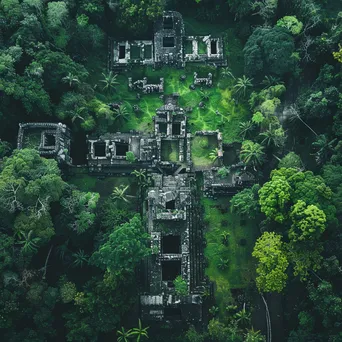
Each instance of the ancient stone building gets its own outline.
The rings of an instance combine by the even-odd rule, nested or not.
[[[140,297],[142,319],[159,320],[167,319],[180,320],[180,319],[197,323],[202,320],[202,297],[204,280],[203,261],[202,231],[199,220],[200,216],[196,206],[195,181],[194,175],[190,174],[168,175],[152,174],[154,185],[148,189],[145,209],[147,218],[147,230],[152,240],[152,256],[146,260],[144,270],[146,280],[143,293]],[[179,295],[175,292],[174,281],[177,276],[181,276],[187,285],[187,294]]]
[[[65,124],[59,123],[20,123],[17,142],[17,149],[29,148],[33,148],[38,150],[41,156],[55,158],[60,163],[72,164],[72,160],[70,156],[70,150],[71,134],[69,129]]]
[[[184,67],[187,62],[201,62],[210,63],[217,66],[223,66],[227,64],[224,52],[224,45],[222,37],[209,35],[203,36],[186,36],[184,24],[182,16],[179,12],[171,11],[165,11],[162,17],[155,22],[153,40],[116,41],[110,37],[109,42],[109,59],[108,66],[109,70],[116,69],[124,69],[129,65],[152,65],[157,67],[164,65],[179,67]]]

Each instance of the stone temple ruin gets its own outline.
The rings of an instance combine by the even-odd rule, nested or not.
[[[17,149],[30,148],[34,148],[38,150],[41,156],[45,157],[56,158],[61,163],[72,164],[72,160],[70,156],[70,148],[71,136],[70,129],[65,125],[61,123],[21,123],[19,126],[17,145]]]
[[[153,129],[149,134],[136,131],[109,133],[99,136],[91,135],[87,136],[88,153],[86,165],[73,165],[69,154],[71,138],[69,129],[63,124],[37,123],[19,124],[18,149],[35,146],[43,157],[55,157],[59,163],[68,165],[71,174],[81,169],[94,176],[101,177],[116,175],[130,175],[132,171],[139,169],[146,170],[151,181],[146,191],[146,197],[140,204],[141,213],[146,219],[146,232],[150,233],[152,255],[145,259],[141,266],[140,293],[139,305],[142,319],[155,321],[170,320],[176,321],[181,320],[197,325],[202,321],[202,296],[209,284],[204,273],[205,268],[202,210],[196,184],[196,174],[201,172],[203,176],[203,195],[214,198],[223,194],[233,194],[252,182],[253,178],[239,165],[231,165],[228,177],[223,179],[217,176],[219,167],[203,166],[194,166],[191,154],[191,141],[201,136],[208,136],[217,142],[217,163],[222,166],[223,154],[223,143],[222,134],[218,131],[200,131],[192,135],[188,126],[187,112],[179,106],[179,94],[175,93],[170,95],[160,95],[164,102],[153,118]],[[164,12],[163,17],[155,23],[155,31],[153,40],[149,41],[116,42],[110,38],[109,69],[124,68],[131,64],[161,66],[168,65],[184,67],[186,62],[209,62],[218,66],[226,64],[222,38],[209,36],[186,36],[182,16],[177,12]],[[147,78],[133,81],[130,77],[128,83],[130,90],[145,93],[164,93],[164,78],[158,83],[149,83]],[[213,82],[212,73],[202,79],[195,72],[193,86],[212,86]],[[177,276],[181,276],[186,285],[187,293],[180,295],[176,293],[174,281]],[[134,156],[134,160],[127,160],[126,153],[131,152]],[[110,108],[115,108],[121,104],[113,103]]]
[[[87,171],[95,176],[128,175],[135,169],[146,169],[152,181],[146,192],[146,198],[141,205],[141,214],[147,218],[146,231],[150,234],[152,255],[145,260],[141,267],[140,300],[140,310],[142,319],[155,321],[168,320],[176,320],[188,321],[195,325],[202,321],[202,295],[208,285],[204,272],[204,244],[200,202],[196,185],[196,173],[203,172],[203,195],[214,198],[221,195],[233,194],[251,184],[253,179],[240,164],[232,165],[229,176],[222,179],[217,174],[218,167],[202,168],[194,167],[191,158],[191,139],[200,136],[213,136],[217,141],[218,160],[223,161],[223,143],[222,134],[218,131],[199,131],[193,136],[188,132],[186,112],[178,105],[179,94],[164,96],[164,105],[156,110],[156,114],[153,118],[154,128],[152,133],[148,134],[133,131],[125,133],[108,133],[99,137],[88,136]],[[64,124],[20,124],[17,148],[24,148],[36,141],[40,155],[54,157],[61,163],[68,163],[70,169],[80,167],[71,165],[70,150],[70,132]],[[179,275],[186,283],[188,294],[178,295],[175,290],[174,279]],[[132,151],[136,159],[131,163],[125,158],[128,151]]]
[[[154,125],[154,132],[151,134],[142,134],[138,132],[105,134],[99,137],[88,136],[88,140],[89,152],[87,156],[89,169],[90,172],[114,173],[114,169],[117,173],[136,168],[167,169],[173,171],[180,171],[185,168],[189,171],[191,166],[190,145],[191,134],[187,132],[187,119],[184,110],[178,106],[179,94],[173,94],[169,96],[164,96],[164,105],[156,110],[156,116],[153,117]],[[133,164],[126,160],[126,153],[130,151],[133,152],[136,159]]]
[[[173,11],[165,11],[162,17],[154,23],[154,36],[152,40],[116,41],[113,39],[109,39],[109,70],[116,69],[124,69],[130,65],[151,65],[155,67],[166,65],[178,67],[184,67],[187,62],[201,62],[210,63],[219,66],[225,66],[226,62],[222,37],[213,37],[212,35],[200,36],[186,36],[183,19],[180,13]]]

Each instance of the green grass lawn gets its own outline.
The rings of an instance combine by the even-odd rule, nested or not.
[[[216,136],[194,136],[196,137],[192,138],[191,145],[191,155],[194,166],[212,166],[213,164],[209,157],[210,152],[214,149],[217,148],[217,140]]]
[[[204,217],[207,228],[205,235],[207,246],[205,249],[205,255],[209,262],[209,266],[206,269],[206,274],[209,276],[210,280],[215,282],[216,286],[215,297],[222,314],[225,307],[229,303],[231,296],[230,290],[244,288],[251,276],[253,268],[253,260],[251,255],[255,241],[259,232],[258,228],[252,220],[246,220],[237,215],[231,213],[229,207],[229,197],[214,200],[205,198],[201,199],[205,212]],[[221,258],[229,260],[227,269],[221,270],[218,267]],[[223,246],[221,234],[225,231],[229,232],[228,245]]]

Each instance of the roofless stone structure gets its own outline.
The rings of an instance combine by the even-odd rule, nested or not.
[[[167,65],[177,67],[184,67],[187,62],[201,62],[210,63],[219,66],[224,66],[227,64],[224,52],[224,45],[222,37],[219,36],[215,37],[211,35],[201,36],[186,36],[185,28],[182,16],[179,12],[171,11],[164,11],[163,16],[155,22],[153,40],[116,41],[110,37],[109,42],[109,57],[108,66],[110,70],[115,69],[125,69],[129,64],[142,65],[152,65],[156,67]]]

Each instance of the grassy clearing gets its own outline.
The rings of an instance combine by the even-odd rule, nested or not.
[[[100,200],[102,201],[106,199],[111,195],[114,188],[117,187],[130,185],[126,193],[129,197],[130,204],[129,202],[128,206],[133,210],[136,208],[137,184],[134,177],[110,177],[102,179],[97,179],[99,178],[91,176],[81,174],[83,175],[77,175],[69,179],[68,183],[76,185],[79,190],[87,192],[91,191],[100,193]]]
[[[192,160],[194,164],[194,166],[209,166],[213,165],[213,162],[209,159],[209,154],[213,149],[217,148],[217,140],[215,136],[196,136],[192,139],[191,144],[191,150]]]
[[[258,230],[253,221],[243,219],[239,216],[231,213],[229,207],[229,198],[225,197],[215,201],[210,199],[204,198],[202,200],[205,212],[204,216],[207,227],[205,236],[207,243],[205,250],[205,256],[209,261],[209,265],[206,272],[210,279],[216,283],[216,291],[215,296],[222,314],[231,297],[230,289],[237,289],[245,287],[252,272],[253,266],[253,262],[251,254],[256,238],[258,234]],[[228,246],[223,245],[221,233],[225,231],[229,232],[228,242]],[[218,268],[221,258],[225,260],[229,260],[227,269],[222,270]]]
[[[119,84],[112,90],[106,92],[102,90],[104,84],[100,82],[105,68],[106,54],[104,53],[88,61],[88,67],[91,72],[89,80],[94,87],[98,98],[105,103],[122,102],[130,113],[129,120],[118,121],[108,127],[104,127],[105,131],[110,132],[136,130],[144,132],[152,132],[153,128],[152,118],[155,114],[156,109],[164,105],[157,94],[142,95],[140,100],[136,100],[136,92],[128,90],[128,77],[132,77],[134,81],[146,76],[150,82],[159,82],[160,76],[165,78],[165,94],[170,94],[176,92],[180,94],[180,106],[185,107],[192,107],[193,111],[188,114],[191,133],[200,130],[213,130],[220,129],[223,133],[224,142],[229,143],[242,140],[238,134],[240,122],[248,119],[250,114],[247,106],[241,102],[237,104],[233,99],[233,80],[220,78],[220,69],[198,64],[189,64],[182,70],[166,67],[154,71],[152,67],[135,67],[123,74],[118,75],[117,80]],[[227,28],[227,22],[211,23],[206,23],[184,16],[187,34],[205,35],[211,33],[212,35],[223,34],[229,66],[236,77],[240,77],[243,73],[243,55],[241,42],[237,39],[233,28]],[[204,89],[210,94],[210,99],[206,103],[206,108],[200,110],[198,106],[202,99],[200,88],[193,91],[188,88],[192,84],[194,70],[201,76],[206,76],[210,71],[213,75],[214,87],[210,89]],[[134,113],[132,107],[137,104],[142,111]],[[181,82],[179,77],[183,74],[187,76],[186,82]],[[191,43],[185,49],[192,50]],[[99,62],[101,56],[101,64]]]
[[[248,119],[249,113],[248,109],[241,103],[239,104],[235,103],[232,97],[232,89],[233,85],[231,80],[222,79],[218,70],[211,67],[198,65],[189,65],[183,70],[179,70],[167,67],[154,71],[149,67],[144,68],[142,67],[136,68],[126,75],[119,75],[118,80],[119,84],[116,88],[116,90],[106,94],[98,94],[99,98],[106,103],[121,101],[131,114],[128,121],[117,122],[108,129],[109,132],[122,131],[137,130],[145,132],[151,132],[153,128],[152,122],[152,118],[155,114],[156,109],[164,105],[158,94],[143,95],[140,100],[136,100],[136,92],[129,91],[128,86],[128,77],[132,76],[134,80],[146,76],[152,82],[159,82],[159,77],[165,77],[165,94],[170,94],[176,92],[180,94],[180,105],[183,107],[192,107],[193,111],[188,115],[191,133],[201,130],[215,130],[219,128],[223,133],[224,141],[229,143],[236,141],[240,141],[239,133],[239,123]],[[193,72],[198,71],[199,76],[206,76],[209,72],[213,73],[214,81],[214,87],[210,89],[203,89],[209,94],[209,98],[204,109],[197,107],[202,100],[202,96],[200,88],[193,91],[188,88],[193,81]],[[139,106],[141,110],[139,113],[135,114],[132,109],[135,104]],[[188,77],[184,82],[180,81],[180,76],[184,74]]]

